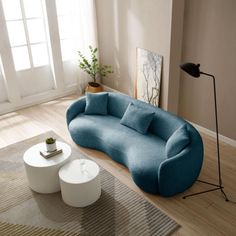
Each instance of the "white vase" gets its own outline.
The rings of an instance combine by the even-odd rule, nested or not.
[[[46,146],[47,152],[52,152],[56,150],[57,149],[56,144],[56,142],[55,142],[51,144],[47,144],[46,142]]]

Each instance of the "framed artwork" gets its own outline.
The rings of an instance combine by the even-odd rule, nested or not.
[[[145,49],[137,48],[137,66],[136,71],[137,69],[136,76],[137,76],[136,81],[136,98],[143,101],[153,105],[155,106],[159,106],[160,89],[161,81],[162,60],[162,56],[153,52],[149,51]]]

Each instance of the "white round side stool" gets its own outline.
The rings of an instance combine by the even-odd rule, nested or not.
[[[84,207],[90,205],[99,199],[101,192],[101,186],[99,172],[99,166],[94,162],[90,160],[84,159],[77,159],[68,163],[62,167],[59,171],[59,176],[60,180],[61,190],[62,197],[64,202],[69,205],[75,207]]]
[[[71,147],[67,144],[63,142],[57,141],[57,147],[62,149],[63,152],[47,159],[41,156],[39,152],[46,149],[45,142],[33,146],[26,151],[23,158],[24,160],[25,168],[28,179],[29,185],[31,189],[39,193],[52,193],[60,191],[60,186],[58,174],[59,169],[67,162],[68,162],[71,155]]]

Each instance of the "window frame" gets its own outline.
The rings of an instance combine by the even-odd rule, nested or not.
[[[11,19],[9,20],[5,18],[5,20],[6,26],[8,22],[15,22],[20,21],[23,23],[24,33],[26,41],[26,43],[24,44],[16,45],[12,46],[10,43],[11,51],[15,48],[26,47],[27,47],[28,56],[30,67],[26,67],[25,69],[17,69],[15,64],[14,55],[13,58],[15,69],[16,71],[29,70],[31,70],[38,67],[44,66],[48,66],[50,61],[50,52],[48,43],[47,28],[46,22],[45,19],[46,18],[45,14],[42,0],[39,0],[41,6],[42,14],[41,16],[31,17],[26,17],[25,7],[24,2],[23,0],[19,0],[20,5],[20,9],[22,17],[22,18]],[[30,36],[28,27],[27,22],[30,20],[42,20],[43,24],[44,33],[45,39],[45,41],[40,41],[31,43],[30,40]],[[45,44],[48,58],[48,63],[44,65],[34,65],[34,60],[31,46],[35,45],[39,45],[41,44]],[[3,7],[3,11],[5,15],[4,9]],[[12,54],[13,56],[13,51]]]

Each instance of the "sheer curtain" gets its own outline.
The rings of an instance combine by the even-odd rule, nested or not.
[[[89,76],[79,69],[78,62],[78,50],[88,57],[90,57],[89,50],[89,45],[97,48],[97,28],[96,17],[95,0],[57,0],[58,21],[61,46],[62,59],[63,63],[63,67],[65,76],[72,77],[76,77],[78,89],[78,93],[83,93],[87,83],[90,79]],[[70,76],[73,72],[75,76]],[[69,7],[71,9],[65,9]],[[68,17],[65,15],[68,14]],[[63,30],[63,26],[65,27]],[[70,3],[70,5],[67,4]]]
[[[0,55],[0,103],[3,102],[9,101],[8,100],[6,89],[4,78],[2,67],[1,54]]]
[[[81,20],[80,18],[81,26],[81,31],[82,29],[81,35],[83,35],[83,37],[81,41],[80,49],[85,55],[90,56],[88,46],[90,45],[94,47],[98,47],[97,32],[97,24],[95,0],[79,0],[80,4],[80,13]],[[78,87],[80,92],[83,92],[83,90],[86,86],[86,85],[89,79],[90,80],[89,76],[80,70],[79,69],[78,83]]]

